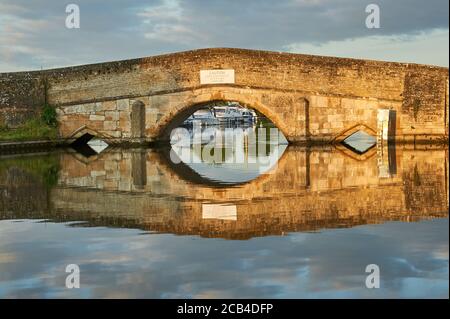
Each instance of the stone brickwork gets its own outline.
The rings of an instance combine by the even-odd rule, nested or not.
[[[5,127],[14,128],[39,113],[45,102],[45,78],[41,76],[33,75],[26,73],[11,73],[9,74],[0,74],[0,127]]]
[[[0,74],[1,97],[0,110],[15,104],[21,105],[33,95],[25,92],[16,95],[17,78],[48,79],[48,101],[58,108],[61,136],[70,139],[87,132],[103,135],[114,141],[133,140],[131,133],[131,105],[138,100],[145,105],[145,133],[139,141],[154,141],[167,138],[167,131],[196,108],[198,104],[216,100],[239,101],[262,112],[274,122],[291,142],[331,142],[346,136],[357,127],[371,133],[377,130],[377,113],[379,109],[389,109],[395,111],[395,136],[398,141],[424,141],[439,139],[448,139],[448,69],[430,66],[314,56],[236,49],[205,49],[138,59],[35,72]],[[200,84],[200,71],[209,69],[232,69],[235,73],[235,84]]]
[[[350,157],[335,148],[308,151],[292,149],[283,154],[273,172],[259,177],[237,187],[213,187],[200,183],[195,184],[179,175],[173,168],[174,164],[167,160],[160,152],[152,150],[109,151],[103,154],[92,157],[88,161],[76,160],[77,154],[63,154],[61,158],[61,167],[59,185],[63,187],[79,187],[112,192],[127,192],[152,194],[157,196],[172,195],[204,201],[216,201],[233,202],[233,200],[255,200],[266,197],[286,198],[294,196],[305,196],[310,193],[320,193],[346,190],[351,193],[361,193],[361,200],[374,189],[394,186],[398,198],[392,199],[392,203],[404,207],[414,206],[405,196],[412,196],[409,190],[413,185],[416,192],[421,193],[417,197],[430,193],[432,201],[425,206],[433,208],[445,210],[447,187],[445,183],[446,166],[445,161],[446,150],[411,150],[398,148],[396,154],[397,172],[388,178],[381,175],[376,154],[366,160],[358,160]],[[346,209],[358,213],[360,203],[352,202]],[[421,181],[414,181],[415,175],[420,176]],[[379,203],[374,209],[381,209],[383,204]],[[322,196],[323,200],[329,200],[328,196]],[[331,196],[335,202],[337,197]]]
[[[129,99],[118,100],[90,103],[78,105],[73,105],[56,109],[60,124],[59,128],[61,136],[69,138],[78,138],[87,132],[93,135],[109,139],[114,139],[131,138],[131,108]]]
[[[16,165],[2,165],[8,169],[0,170],[0,219],[23,218],[50,219],[56,221],[85,221],[93,225],[116,227],[132,227],[154,231],[238,239],[285,233],[291,231],[314,230],[329,227],[344,227],[395,220],[411,221],[448,216],[448,149],[425,145],[422,150],[408,144],[397,148],[394,154],[396,170],[388,177],[380,170],[378,154],[374,153],[365,158],[353,158],[331,146],[316,148],[303,148],[291,147],[283,154],[275,170],[269,174],[260,176],[242,185],[217,187],[191,182],[177,173],[164,154],[152,149],[108,150],[101,154],[86,158],[76,152],[56,154],[60,169],[55,185],[49,188],[43,187],[43,181],[35,175],[35,165],[24,166]],[[222,207],[228,207],[235,211],[235,218],[223,219],[204,214],[206,206],[220,213]],[[34,161],[32,156],[27,161]]]
[[[176,173],[161,153],[151,150],[110,151],[87,159],[77,154],[62,154],[58,186],[51,190],[49,197],[51,213],[44,212],[42,218],[61,220],[86,220],[98,225],[136,227],[156,231],[207,236],[245,239],[250,237],[284,233],[289,231],[312,230],[328,227],[343,227],[394,220],[411,221],[430,218],[448,216],[448,176],[447,149],[430,149],[420,150],[397,148],[395,157],[397,172],[388,178],[380,174],[377,156],[373,156],[364,160],[354,159],[331,147],[327,149],[288,150],[282,157],[275,171],[271,174],[261,176],[238,187],[212,187],[185,180]],[[236,219],[204,218],[204,205],[214,206],[216,212],[220,206],[235,207]]]

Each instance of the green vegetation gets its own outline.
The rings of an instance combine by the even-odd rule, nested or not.
[[[52,127],[47,125],[42,119],[33,119],[29,120],[21,126],[13,129],[4,127],[0,128],[0,140],[7,141],[20,141],[31,140],[54,139],[57,137],[57,132],[56,127]]]
[[[47,104],[45,104],[42,110],[41,119],[48,125],[46,126],[55,127],[57,126],[57,114],[55,108],[54,108]]]
[[[0,159],[0,177],[9,169],[13,167],[17,168],[21,170],[29,173],[39,179],[43,185],[46,185],[47,187],[51,187],[57,184],[59,171],[59,157],[55,154],[49,154],[49,155],[18,157],[14,158]]]
[[[54,108],[47,104],[42,108],[40,117],[30,119],[17,128],[0,127],[0,141],[17,141],[36,140],[40,140],[57,139],[57,127],[56,112]]]

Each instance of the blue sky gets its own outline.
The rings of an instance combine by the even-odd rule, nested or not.
[[[449,51],[449,5],[447,0],[379,0],[278,0],[226,0],[126,0],[74,0],[65,2],[54,0],[0,0],[0,72],[40,69],[132,58],[207,47],[234,47],[394,61],[419,63],[448,66]],[[372,2],[378,4],[381,11],[381,29],[368,29],[365,25],[366,16],[365,7]],[[81,14],[81,29],[66,29],[65,24],[66,16],[65,7],[70,3],[78,4]]]

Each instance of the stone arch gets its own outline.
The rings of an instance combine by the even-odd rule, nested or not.
[[[138,100],[136,100],[131,106],[131,112],[130,116],[131,120],[131,137],[134,138],[143,138],[145,135],[145,105],[142,101]]]
[[[360,161],[364,161],[376,156],[376,147],[371,147],[368,151],[361,154],[356,153],[339,143],[334,145],[335,148],[343,154],[355,160]]]
[[[86,136],[91,136],[91,138],[95,137],[107,140],[112,139],[114,138],[106,133],[102,133],[89,127],[88,125],[83,125],[74,131],[69,135],[68,140],[71,141],[69,140],[75,141],[82,138]]]
[[[374,129],[364,124],[358,124],[356,125],[351,127],[343,131],[338,134],[333,138],[332,143],[339,143],[343,141],[348,137],[359,131],[362,131],[366,133],[375,137],[377,133]]]
[[[189,98],[187,103],[183,103],[177,107],[173,107],[170,111],[163,115],[159,122],[157,131],[154,133],[158,140],[168,141],[170,137],[170,132],[177,127],[190,115],[199,109],[211,103],[222,101],[234,101],[244,106],[255,110],[261,113],[274,123],[275,126],[281,131],[288,141],[291,141],[290,137],[293,135],[286,120],[281,114],[282,108],[275,107],[270,99],[266,99],[268,103],[263,103],[264,97],[259,94],[254,95],[247,93],[234,93],[218,91],[211,91],[211,94],[201,94],[190,99]]]

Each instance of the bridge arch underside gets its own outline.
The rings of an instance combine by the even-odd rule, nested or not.
[[[379,109],[401,110],[401,101],[387,101],[355,97],[313,95],[295,91],[284,91],[268,89],[244,88],[243,87],[225,86],[206,86],[201,88],[148,96],[112,100],[94,103],[59,107],[60,135],[65,138],[77,138],[85,131],[92,135],[97,135],[112,142],[116,141],[120,143],[126,141],[155,142],[168,140],[172,129],[178,126],[191,114],[211,102],[218,101],[233,101],[238,102],[242,105],[259,111],[274,123],[290,143],[327,143],[340,142],[358,127],[373,135],[377,132],[377,115]],[[140,113],[145,119],[136,119],[132,112],[137,103],[145,106],[145,112]],[[135,130],[134,125],[140,125],[143,129],[142,134],[132,134]]]
[[[163,119],[167,124],[161,128],[156,134],[158,140],[163,141],[169,141],[172,130],[182,125],[185,120],[191,115],[200,109],[207,107],[219,102],[239,102],[239,104],[248,108],[254,109],[262,113],[267,117],[269,117],[261,111],[261,107],[255,107],[241,101],[235,100],[225,100],[219,99],[215,100],[209,100],[192,105],[187,105],[183,107],[174,115],[170,114],[167,120],[163,115]]]
[[[223,101],[237,102],[241,105],[255,110],[261,113],[274,123],[277,128],[287,137],[300,136],[304,134],[304,118],[302,117],[307,101],[305,97],[299,95],[295,96],[288,96],[279,92],[270,92],[263,90],[247,89],[228,87],[207,87],[202,89],[194,90],[159,96],[154,96],[149,98],[149,108],[158,110],[160,118],[156,123],[150,117],[147,129],[147,135],[154,137],[158,140],[165,141],[169,139],[171,131],[180,125],[189,115],[211,103]],[[296,116],[295,124],[291,116]]]

